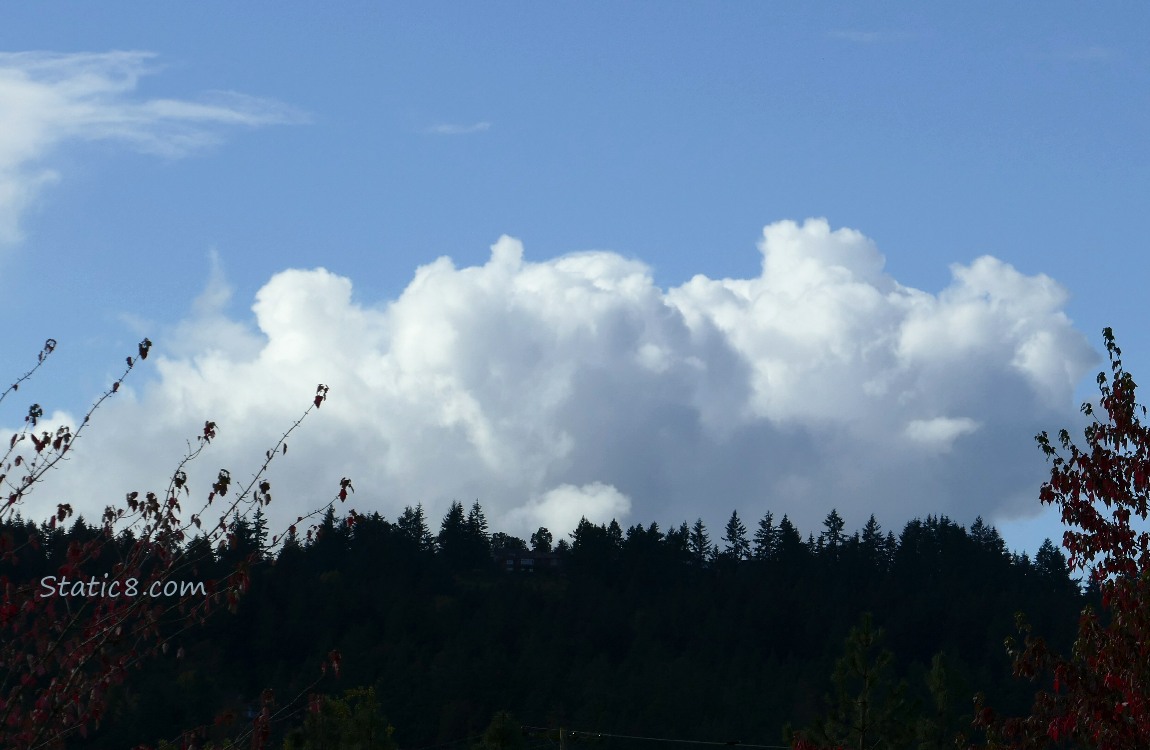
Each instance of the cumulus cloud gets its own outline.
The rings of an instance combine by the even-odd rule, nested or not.
[[[594,522],[675,523],[701,516],[717,530],[734,508],[749,522],[769,511],[790,516],[803,530],[815,530],[833,506],[856,528],[873,512],[889,528],[926,513],[945,513],[962,522],[1029,513],[1047,469],[1031,440],[1036,431],[1064,426],[1074,416],[1073,389],[1099,358],[1062,312],[1067,293],[1046,275],[1028,276],[989,255],[951,267],[952,281],[937,294],[902,286],[884,271],[884,257],[865,235],[814,219],[773,223],[762,231],[762,273],[747,279],[713,279],[700,275],[668,291],[654,285],[649,267],[611,252],[578,252],[547,260],[527,261],[520,241],[502,236],[482,266],[457,268],[448,256],[419,267],[399,298],[372,303],[354,300],[352,281],[321,268],[285,270],[273,276],[255,296],[253,321],[227,320],[222,311],[227,290],[218,267],[190,318],[158,340],[152,380],[128,389],[96,416],[91,437],[42,495],[69,499],[90,516],[128,490],[166,487],[166,471],[206,418],[220,423],[220,437],[192,476],[192,488],[204,493],[222,465],[240,482],[309,401],[318,382],[331,386],[329,400],[290,441],[291,451],[274,464],[272,518],[280,527],[332,497],[342,475],[355,480],[354,508],[395,518],[405,505],[422,502],[436,520],[452,500],[481,501],[494,528],[525,536],[542,524],[563,537],[584,514]]]
[[[631,509],[631,499],[618,491],[615,487],[596,482],[578,487],[568,484],[563,484],[531,499],[526,505],[508,512],[506,522],[515,529],[533,530],[541,526],[562,531],[573,530],[582,518],[599,519],[626,518]]]
[[[115,140],[141,151],[171,158],[180,157],[219,141],[222,127],[249,127],[302,120],[301,114],[279,103],[228,91],[208,92],[198,101],[167,99],[140,99],[133,96],[141,77],[156,72],[151,52],[118,51],[103,53],[64,54],[45,52],[0,53],[0,196],[0,245],[20,240],[20,219],[44,187],[60,178],[49,164],[52,153],[63,144],[78,141]]]

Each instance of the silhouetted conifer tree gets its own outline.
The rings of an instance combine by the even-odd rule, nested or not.
[[[402,532],[417,545],[418,549],[423,552],[433,552],[435,548],[435,540],[430,531],[422,503],[418,503],[414,509],[410,506],[406,506],[397,521],[397,525]]]
[[[467,519],[467,528],[473,537],[481,540],[485,545],[489,543],[489,530],[488,523],[478,500],[476,500],[471,507]]]
[[[873,566],[880,569],[885,569],[888,563],[886,545],[886,541],[880,525],[872,513],[862,531],[860,543],[864,558]]]
[[[737,511],[733,511],[731,517],[727,523],[725,533],[722,538],[726,543],[725,554],[735,560],[743,560],[750,556],[750,544],[747,538],[747,529],[738,516]]]
[[[710,561],[711,555],[711,545],[709,536],[707,532],[706,527],[701,518],[699,517],[691,529],[689,540],[689,550],[693,561],[698,565],[703,565]]]
[[[253,516],[252,529],[252,538],[260,560],[266,559],[268,545],[268,534],[267,521],[261,507],[257,507]]]
[[[779,529],[774,523],[772,513],[768,510],[759,522],[758,527],[754,535],[754,542],[753,557],[757,560],[773,560],[777,554],[779,541]]]
[[[788,562],[795,562],[801,560],[808,552],[807,546],[803,542],[797,529],[785,513],[779,525],[779,559]]]
[[[832,509],[823,521],[824,530],[820,534],[818,539],[819,547],[833,551],[837,554],[845,541],[845,536],[843,530],[845,523],[838,513],[836,509]]]

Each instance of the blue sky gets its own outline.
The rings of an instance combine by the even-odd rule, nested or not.
[[[1012,548],[1031,550],[1062,532],[1049,513],[1033,519],[1045,466],[1032,435],[1082,424],[1077,409],[1103,365],[1100,329],[1113,325],[1134,376],[1150,368],[1144,307],[1148,62],[1142,5],[1107,13],[1066,2],[1036,12],[988,5],[704,3],[279,4],[271,6],[35,3],[6,7],[0,34],[0,306],[9,374],[22,372],[49,335],[61,345],[28,395],[61,422],[76,419],[144,334],[156,341],[156,356],[94,426],[88,446],[45,490],[99,509],[90,489],[159,483],[204,418],[221,423],[221,441],[201,469],[206,477],[225,464],[240,476],[309,400],[317,381],[332,384],[331,402],[305,426],[296,452],[272,473],[282,520],[315,503],[343,474],[356,479],[356,508],[394,516],[419,500],[438,518],[452,498],[483,501],[495,525],[523,534],[543,522],[562,534],[571,518],[669,524],[702,515],[717,537],[733,507],[750,527],[768,508],[812,532],[833,506],[857,529],[871,512],[896,533],[907,518],[942,512],[967,525],[980,513],[998,524]],[[11,401],[3,419],[17,425],[26,402]]]

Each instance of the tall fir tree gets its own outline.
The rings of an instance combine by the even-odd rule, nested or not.
[[[473,538],[481,540],[486,546],[489,542],[489,527],[484,513],[477,498],[471,507],[467,517],[467,527]]]
[[[824,530],[820,534],[818,540],[820,548],[837,551],[841,548],[846,539],[843,533],[845,522],[838,513],[837,509],[832,509],[823,521]]]
[[[419,550],[423,552],[433,552],[435,548],[435,540],[430,531],[422,503],[418,503],[414,508],[407,505],[397,521],[397,526],[408,538],[415,542]]]
[[[253,516],[252,531],[253,540],[260,560],[266,559],[268,552],[268,534],[267,521],[261,507],[257,507]]]
[[[617,520],[613,518],[606,528],[606,534],[608,542],[613,551],[617,551],[622,549],[623,539],[623,531]]]
[[[438,551],[451,563],[461,563],[467,556],[468,539],[470,535],[465,512],[461,503],[453,500],[443,518],[437,538]]]
[[[883,631],[873,628],[871,613],[865,613],[860,625],[852,628],[846,642],[844,655],[837,661],[832,678],[834,694],[826,697],[827,714],[794,737],[824,748],[910,748],[916,737],[917,710],[905,697],[906,687],[904,683],[895,684],[891,672],[892,653],[880,647]]]
[[[894,549],[892,545],[884,534],[881,526],[875,516],[871,514],[861,533],[860,545],[864,558],[874,567],[880,570],[887,570],[892,562]]]
[[[726,543],[724,554],[735,560],[744,560],[750,556],[750,544],[747,538],[747,529],[739,518],[736,510],[732,514],[726,525],[725,534],[722,538]]]
[[[759,522],[753,538],[754,540],[753,558],[757,560],[771,560],[775,558],[778,549],[779,531],[778,527],[774,524],[773,514],[768,510]]]
[[[691,558],[690,545],[690,526],[684,521],[677,527],[671,528],[667,533],[664,542],[670,553],[673,560],[680,561],[686,561]]]
[[[969,537],[982,549],[988,552],[1004,556],[1007,554],[1005,543],[997,530],[992,525],[986,524],[981,516],[977,516],[969,532]]]
[[[688,541],[688,545],[692,560],[698,565],[705,565],[710,561],[711,555],[711,542],[704,523],[701,518],[698,518],[692,527]]]
[[[778,559],[788,563],[797,562],[804,558],[808,551],[807,546],[803,543],[800,533],[785,513],[779,525],[779,536]]]

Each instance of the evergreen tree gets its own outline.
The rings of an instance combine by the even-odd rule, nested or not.
[[[437,540],[441,545],[445,542],[450,542],[466,536],[466,518],[462,504],[457,501],[452,501],[447,512],[441,520],[441,526]]]
[[[478,500],[475,500],[469,512],[465,526],[467,531],[467,558],[472,566],[482,566],[490,557],[492,548],[490,536],[488,530],[488,523]]]
[[[398,532],[395,526],[389,522],[376,510],[371,513],[360,515],[351,530],[349,544],[349,549],[355,553],[356,558],[360,561],[366,562],[377,559],[379,554],[384,547],[389,544]]]
[[[780,560],[794,562],[803,558],[808,551],[802,540],[798,531],[785,513],[779,525],[779,540],[778,555]]]
[[[420,551],[427,552],[433,552],[435,548],[435,540],[429,529],[422,503],[418,503],[414,509],[410,506],[406,506],[403,512],[397,521],[397,525],[402,532],[415,543]]]
[[[958,686],[942,653],[936,653],[932,659],[931,669],[925,677],[933,710],[919,718],[916,727],[916,750],[951,750],[962,743],[955,741],[963,737],[960,727],[970,726],[970,716],[956,717],[952,704],[955,695],[964,696],[969,693],[964,684]]]
[[[838,513],[836,509],[832,509],[823,521],[824,529],[820,534],[818,540],[820,547],[837,553],[845,541],[843,530],[845,523]]]
[[[215,555],[208,537],[201,533],[191,540],[185,549],[184,558],[190,566],[191,576],[200,580],[213,577],[215,572]],[[280,554],[281,557],[288,548],[286,541]],[[296,542],[295,551],[300,547]]]
[[[648,527],[646,531],[649,538],[656,543],[661,542],[665,536],[660,529],[658,523],[653,521]]]
[[[233,519],[230,525],[230,533],[226,548],[220,551],[219,558],[231,567],[258,549],[254,531],[246,517],[240,517],[237,510],[233,515]]]
[[[862,531],[860,543],[863,551],[864,558],[877,568],[886,568],[885,551],[885,539],[881,527],[872,513]]]
[[[1046,537],[1036,554],[1035,561],[1035,569],[1041,580],[1055,587],[1071,587],[1075,585],[1071,579],[1066,556],[1052,543],[1050,539]]]
[[[646,530],[641,524],[636,524],[628,528],[624,544],[624,557],[630,571],[634,571],[636,576],[643,577],[648,575],[657,568],[665,568],[666,554],[666,548],[663,543],[664,535],[660,530],[657,523],[652,522]]]
[[[610,527],[602,524],[597,525],[590,522],[583,516],[580,521],[572,535],[571,551],[573,560],[578,568],[596,577],[615,575],[617,571],[614,565],[621,552],[621,543],[622,531],[614,520]],[[619,538],[616,542],[616,531]]]
[[[692,560],[698,565],[703,565],[707,563],[711,556],[711,546],[710,539],[705,526],[701,518],[698,518],[691,530],[688,542],[688,547]]]
[[[477,498],[469,512],[467,519],[467,527],[473,538],[482,540],[485,546],[489,543],[488,523]]]
[[[685,520],[677,527],[670,529],[667,533],[664,542],[672,558],[680,563],[691,559],[690,544],[690,528]]]
[[[832,679],[835,694],[827,697],[828,713],[808,730],[797,733],[798,737],[823,747],[876,748],[909,748],[916,734],[915,711],[904,696],[905,684],[894,685],[890,670],[893,655],[885,649],[879,651],[882,629],[874,630],[870,613],[866,613],[860,625],[852,629],[847,639],[844,656],[837,661]]]
[[[773,560],[778,552],[779,534],[779,529],[774,525],[772,512],[768,511],[759,522],[758,527],[754,535],[754,544],[753,557],[757,560]]]
[[[613,551],[617,551],[622,549],[623,539],[623,531],[617,520],[613,518],[606,528],[606,536],[609,544]]]
[[[981,516],[977,516],[975,521],[970,530],[969,537],[982,549],[988,552],[1003,556],[1007,555],[1004,541],[997,530],[992,526],[984,522]]]
[[[605,528],[592,523],[583,515],[571,535],[572,539],[571,546],[572,552],[576,554],[585,553],[589,550],[603,546],[602,539],[606,533]]]
[[[750,556],[750,544],[747,538],[747,529],[738,517],[737,511],[734,511],[726,526],[726,533],[722,538],[726,543],[725,554],[735,560],[743,560]]]
[[[894,536],[893,531],[888,531],[886,536],[885,543],[883,550],[885,563],[889,568],[889,566],[893,560],[897,545],[896,537]]]
[[[297,530],[295,525],[291,525],[285,535],[280,550],[279,557],[283,557],[285,553],[293,555],[303,550],[299,540]]]
[[[466,517],[462,504],[457,501],[453,501],[443,519],[438,537],[438,548],[448,565],[457,569],[481,567],[490,562],[490,540],[487,534],[487,522],[477,500]]]
[[[334,508],[329,505],[308,548],[309,556],[314,562],[314,568],[319,571],[337,570],[342,564],[346,550],[346,529],[341,525],[337,525],[335,519]]]
[[[266,559],[268,551],[268,536],[267,521],[261,507],[257,507],[253,517],[252,531],[253,539],[260,560]]]
[[[291,732],[285,739],[284,750],[328,750],[335,748],[350,750],[399,750],[392,736],[394,730],[382,716],[373,688],[348,690],[342,698],[321,697],[318,712],[308,713],[302,727]]]

